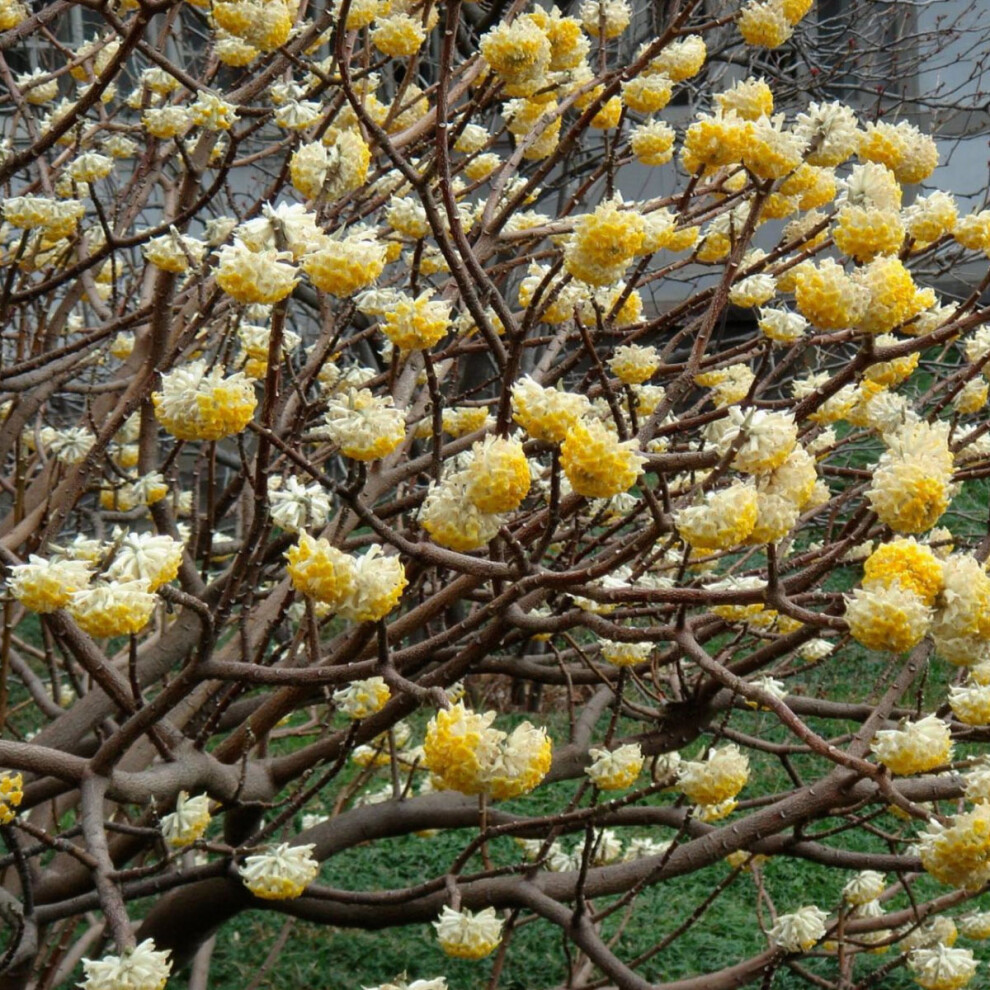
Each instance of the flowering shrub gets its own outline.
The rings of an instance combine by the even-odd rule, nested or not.
[[[630,40],[647,14],[624,0],[587,0],[574,8],[357,0],[307,7],[290,0],[118,0],[86,7],[96,31],[78,48],[49,44],[51,11],[0,1],[4,80],[0,226],[0,767],[1,912],[11,928],[0,969],[12,986],[52,986],[74,974],[91,990],[160,988],[240,911],[278,912],[338,929],[435,928],[437,953],[487,968],[469,984],[498,986],[517,934],[536,918],[576,947],[555,984],[663,988],[669,949],[722,895],[745,897],[756,943],[748,957],[698,958],[682,989],[737,987],[815,958],[814,985],[871,986],[897,967],[923,987],[964,987],[979,959],[954,938],[986,939],[990,924],[969,902],[990,882],[990,587],[986,517],[990,340],[983,298],[990,217],[938,184],[939,142],[892,111],[865,116],[817,92],[800,102],[755,70],[806,37],[811,0],[745,0],[711,18],[698,0],[668,5],[641,46]],[[704,870],[721,871],[704,900],[639,946],[607,919]],[[435,845],[398,888],[356,889],[347,856],[405,838]],[[816,904],[774,872],[780,856],[836,868],[828,901]],[[446,977],[386,980],[370,958],[365,972],[333,973],[332,984],[446,990]],[[952,267],[972,285],[952,296],[935,275]],[[22,47],[43,63],[10,75]],[[755,67],[748,77],[720,82],[727,65]]]

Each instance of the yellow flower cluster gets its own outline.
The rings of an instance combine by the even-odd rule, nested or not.
[[[867,559],[864,565],[863,587],[868,588],[888,588],[897,583],[903,590],[915,593],[929,607],[933,605],[936,597],[942,589],[943,565],[935,556],[930,547],[920,544],[913,537],[895,539],[878,547]]]
[[[291,30],[293,17],[288,5],[278,0],[234,0],[234,2],[219,2],[212,5],[212,13],[217,25],[256,50],[263,52],[272,51],[287,42]]]
[[[405,415],[393,406],[391,395],[380,396],[365,388],[349,388],[330,397],[326,415],[326,431],[330,439],[338,444],[345,456],[361,461],[370,461],[382,458],[394,451],[406,439]]]
[[[610,200],[603,203],[592,212],[583,216],[576,222],[574,231],[565,249],[564,269],[575,278],[595,286],[608,285],[619,280],[634,256],[641,252],[646,231],[646,222],[640,214],[633,210],[620,209],[618,200]]]
[[[404,567],[396,556],[383,556],[381,547],[374,543],[362,557],[354,557],[334,547],[324,538],[316,539],[302,531],[297,543],[286,552],[288,574],[296,590],[330,607],[332,612],[355,621],[377,621],[396,608],[407,583]]]
[[[164,840],[171,848],[180,849],[191,845],[203,836],[211,820],[208,794],[202,794],[190,799],[187,792],[181,791],[178,795],[174,812],[164,816],[161,820],[160,826]]]
[[[151,395],[156,417],[169,433],[181,440],[217,440],[239,433],[252,418],[257,402],[253,385],[241,372],[225,378],[223,366],[217,365],[207,371],[205,361],[195,361],[163,375],[162,390]]]
[[[931,610],[917,594],[895,582],[887,586],[881,586],[869,589],[859,588],[846,598],[845,618],[854,638],[868,649],[901,653],[913,648],[923,639],[929,628],[932,616]]]
[[[929,771],[950,761],[953,747],[949,726],[935,715],[930,715],[918,721],[902,723],[901,728],[878,731],[871,744],[872,752],[895,774],[905,776]]]
[[[382,677],[374,677],[353,681],[346,687],[333,692],[333,702],[337,709],[353,719],[363,719],[381,710],[390,698],[392,693]]]
[[[280,843],[269,851],[248,856],[239,870],[243,883],[254,896],[268,900],[284,900],[298,898],[319,872],[319,864],[312,856],[313,844],[291,846],[287,843]]]
[[[599,790],[620,790],[630,787],[636,780],[643,767],[644,757],[639,744],[626,744],[611,750],[599,748],[591,748],[589,752],[592,762],[584,771]]]
[[[968,890],[977,890],[990,880],[990,803],[978,802],[972,811],[960,813],[952,817],[946,827],[934,819],[929,823],[927,831],[919,836],[920,857],[927,872],[943,883]]]
[[[521,723],[510,735],[491,727],[495,717],[495,712],[475,713],[459,702],[447,710],[440,710],[428,724],[424,744],[424,759],[426,767],[437,776],[445,787],[467,794],[487,793],[497,800],[505,799],[529,792],[540,783],[550,768],[552,744],[544,728],[537,729],[528,722]]]
[[[83,631],[96,638],[135,634],[143,629],[150,619],[158,598],[149,592],[147,580],[133,580],[123,582],[98,584],[73,593],[67,607],[70,614]]]
[[[636,452],[636,442],[632,440],[621,442],[600,420],[579,420],[568,432],[561,446],[560,464],[575,493],[593,498],[607,498],[626,491],[634,485],[646,460]]]
[[[414,299],[399,294],[386,310],[382,329],[391,342],[402,351],[421,350],[431,347],[444,337],[450,326],[450,302],[431,298],[433,293],[427,289]]]
[[[0,825],[7,825],[11,823],[23,798],[23,781],[22,774],[6,771],[0,777]]]
[[[526,375],[512,386],[512,402],[513,418],[532,438],[549,443],[560,443],[590,409],[590,404],[586,396],[559,390],[552,386],[544,387]]]
[[[503,921],[497,916],[494,908],[489,907],[475,913],[468,910],[455,910],[445,905],[439,919],[433,924],[437,932],[438,941],[445,954],[454,958],[477,960],[490,955],[501,941]]]
[[[880,458],[874,472],[872,485],[867,494],[871,506],[883,523],[900,533],[921,533],[935,525],[948,506],[952,491],[953,458],[948,446],[948,423],[930,425],[923,422],[907,424],[894,435],[885,437],[890,447]]]
[[[99,960],[82,959],[84,979],[78,986],[86,990],[163,990],[172,969],[169,950],[156,950],[153,939],[147,939],[130,949],[125,949],[120,956],[107,956]]]
[[[706,493],[701,503],[683,508],[675,515],[675,525],[681,538],[695,550],[706,551],[731,549],[743,543],[752,533],[758,519],[758,492],[754,485],[742,482],[735,482],[727,488]]]
[[[678,787],[690,801],[703,806],[714,806],[733,800],[747,783],[749,775],[749,760],[733,742],[722,747],[710,750],[703,761],[685,761],[680,764],[677,782]]]
[[[530,467],[520,441],[504,438],[489,437],[473,446],[470,463],[465,470],[467,496],[481,513],[502,513],[517,509],[529,491],[531,480]]]
[[[301,266],[315,287],[340,298],[348,297],[369,286],[381,275],[386,263],[386,246],[376,238],[374,231],[367,229],[352,229],[343,238],[325,238],[317,248],[304,256]]]
[[[10,568],[9,587],[15,598],[31,611],[43,614],[52,612],[69,604],[73,594],[89,586],[92,570],[90,562],[74,559],[48,560],[32,554],[26,564],[15,565]]]

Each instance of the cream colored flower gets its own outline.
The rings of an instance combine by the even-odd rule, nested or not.
[[[148,590],[152,592],[171,581],[177,576],[183,553],[183,544],[166,535],[157,536],[149,533],[138,534],[128,533],[118,544],[112,561],[106,572],[111,581],[127,581],[142,580],[148,583]]]
[[[172,964],[169,950],[157,951],[153,939],[146,939],[130,950],[126,950],[119,956],[110,955],[98,960],[83,959],[84,981],[78,985],[85,990],[162,990],[171,972]]]
[[[632,786],[642,769],[644,759],[640,744],[625,744],[613,750],[593,748],[588,751],[593,761],[585,770],[586,774],[600,790],[619,790]]]
[[[363,719],[381,710],[392,694],[382,677],[373,677],[365,679],[353,681],[346,687],[333,691],[333,701],[338,710],[343,712],[352,719]]]
[[[910,775],[925,772],[951,761],[952,745],[950,729],[943,720],[933,714],[914,722],[906,722],[898,729],[881,730],[875,735],[872,745],[873,754],[895,774]]]
[[[476,960],[489,955],[501,941],[503,921],[497,916],[494,908],[487,908],[475,913],[468,910],[457,911],[445,905],[439,918],[434,924],[440,946],[447,955],[457,958]]]
[[[275,900],[292,899],[300,896],[319,871],[319,864],[311,854],[316,845],[310,844],[293,846],[286,843],[281,843],[266,852],[248,856],[243,866],[239,867],[239,873],[246,887],[258,898]]]
[[[166,843],[173,848],[183,848],[197,841],[205,832],[211,819],[209,806],[210,802],[207,794],[202,794],[190,799],[186,791],[181,791],[177,797],[175,811],[162,817],[160,827]]]
[[[780,915],[768,933],[772,943],[787,952],[807,951],[824,936],[826,930],[824,922],[829,915],[814,905],[802,907],[792,913]]]

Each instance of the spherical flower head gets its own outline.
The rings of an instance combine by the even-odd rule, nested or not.
[[[957,719],[967,725],[984,726],[990,724],[990,685],[983,685],[973,682],[960,686],[950,686],[948,693],[948,701],[953,713]]]
[[[661,362],[659,352],[653,347],[630,344],[617,347],[612,358],[608,362],[609,368],[621,382],[627,385],[641,384],[649,380],[659,369]]]
[[[304,256],[301,265],[315,287],[339,298],[346,298],[372,285],[385,268],[387,250],[385,245],[377,239],[373,230],[367,229],[352,233],[340,239],[325,238],[317,248]]]
[[[175,811],[162,817],[160,824],[163,837],[168,846],[174,849],[180,849],[191,845],[203,836],[211,819],[208,795],[204,793],[190,799],[186,791],[180,791],[177,797]]]
[[[477,713],[465,707],[461,701],[446,710],[441,710],[428,722],[424,743],[424,766],[441,780],[444,786],[465,794],[483,794],[488,788],[488,773],[498,759],[500,747],[506,734],[491,727],[495,717],[495,712]]]
[[[646,115],[656,113],[664,109],[671,99],[673,83],[668,76],[661,74],[646,75],[641,74],[623,83],[621,89],[621,101],[631,111]]]
[[[293,187],[303,195],[310,199],[315,199],[323,189],[330,163],[330,151],[319,140],[301,145],[293,154],[290,160],[290,176]]]
[[[574,68],[582,63],[590,48],[590,44],[583,32],[580,20],[574,17],[563,16],[555,5],[550,9],[550,15],[543,27],[551,45],[551,56],[548,68],[552,73]]]
[[[297,533],[307,528],[321,529],[328,521],[331,511],[331,503],[327,492],[318,484],[304,485],[295,477],[282,478],[274,475],[269,478],[268,493],[271,519],[286,532]]]
[[[193,123],[193,118],[189,108],[171,105],[163,107],[146,109],[141,116],[142,124],[147,132],[152,136],[161,140],[166,140],[184,135],[189,131]]]
[[[925,246],[954,231],[957,223],[958,209],[955,199],[951,194],[941,191],[935,191],[927,196],[918,198],[903,210],[902,216],[907,234],[920,246]]]
[[[518,508],[529,491],[531,480],[530,468],[521,443],[515,439],[489,437],[472,447],[470,464],[465,470],[467,496],[480,512],[489,514],[513,511]]]
[[[590,409],[590,403],[586,396],[559,390],[553,386],[543,387],[530,377],[526,376],[512,385],[512,404],[513,418],[532,438],[549,443],[560,443]]]
[[[971,811],[958,814],[951,818],[949,824],[944,826],[934,820],[929,823],[927,831],[919,835],[920,858],[926,871],[943,883],[968,890],[977,890],[990,880],[990,803],[979,801]]]
[[[157,597],[149,592],[147,581],[134,580],[124,582],[99,584],[73,593],[68,608],[71,616],[83,631],[96,638],[135,634],[141,631],[149,621],[157,601]]]
[[[543,727],[536,727],[527,721],[517,726],[502,743],[498,757],[494,765],[486,771],[488,792],[494,800],[505,800],[528,793],[536,788],[549,771],[552,760],[552,741]]]
[[[871,745],[874,755],[890,769],[892,773],[905,776],[929,771],[950,761],[953,748],[949,726],[935,715],[930,715],[916,722],[905,722],[900,729],[881,730],[876,734]]]
[[[641,164],[652,166],[658,166],[668,163],[673,158],[673,148],[676,132],[669,124],[658,120],[651,120],[634,127],[630,134],[630,147]]]
[[[644,761],[643,753],[639,744],[627,744],[610,751],[602,748],[590,748],[589,754],[593,762],[585,769],[585,773],[600,790],[620,790],[632,786],[642,769]]]
[[[394,408],[392,396],[376,396],[369,389],[349,388],[333,395],[328,401],[326,417],[326,431],[330,438],[339,445],[343,454],[355,460],[370,461],[382,458],[393,452],[405,439],[405,417],[402,411]]]
[[[326,538],[316,539],[302,531],[298,543],[286,552],[287,571],[295,589],[303,594],[329,605],[336,611],[354,591],[356,565],[353,557],[332,546]]]
[[[432,290],[426,290],[414,299],[399,294],[386,312],[382,329],[391,342],[402,351],[418,350],[430,348],[445,336],[450,326],[450,302],[431,298]]]
[[[52,612],[69,604],[73,593],[88,588],[92,573],[90,561],[74,559],[49,560],[30,554],[28,563],[11,566],[8,581],[11,592],[18,601],[31,611],[43,614]]]
[[[716,446],[720,454],[726,454],[736,444],[737,448],[731,465],[739,471],[751,474],[764,474],[773,471],[784,464],[795,448],[797,437],[797,427],[791,413],[776,413],[758,409],[744,409],[733,405],[729,409],[725,428],[719,432]]]
[[[845,617],[854,638],[862,645],[871,650],[902,653],[915,647],[928,631],[931,621],[931,611],[919,595],[894,583],[889,586],[871,589],[859,588],[846,598]]]
[[[969,415],[980,411],[986,406],[990,395],[990,388],[984,378],[969,380],[957,393],[952,400],[953,408],[961,415]]]
[[[629,26],[632,10],[627,0],[583,0],[579,12],[584,30],[593,38],[599,37],[604,24],[604,36],[608,41],[617,37]]]
[[[737,26],[745,43],[755,47],[775,49],[789,39],[793,33],[793,25],[785,15],[782,0],[765,0],[765,2],[754,2],[750,0],[742,10],[737,21]]]
[[[650,642],[643,642],[637,643],[613,641],[602,638],[599,643],[602,659],[614,666],[633,666],[647,661],[652,653],[654,644]]]
[[[255,0],[239,0],[232,3],[223,2],[213,4],[212,11],[217,24],[261,52],[273,51],[285,44],[291,32],[293,17],[288,6],[279,0],[268,0],[262,3]]]
[[[258,402],[251,381],[240,372],[225,378],[223,366],[217,365],[208,371],[204,361],[195,361],[162,375],[162,391],[151,394],[156,417],[168,432],[181,440],[217,440],[239,433],[251,419]]]
[[[843,899],[848,903],[856,907],[877,899],[882,893],[885,888],[885,879],[882,873],[872,870],[863,870],[855,875],[843,888],[842,893]]]
[[[607,285],[621,278],[632,258],[641,251],[647,224],[637,211],[619,209],[618,200],[608,200],[597,207],[594,211],[579,218],[565,250],[564,269],[575,278],[595,286]]]
[[[284,900],[298,898],[319,872],[319,864],[312,856],[313,844],[291,846],[287,843],[281,843],[266,852],[248,856],[238,871],[245,885],[256,897],[269,900]]]
[[[925,990],[957,990],[969,984],[976,972],[978,964],[970,949],[957,949],[940,944],[932,948],[919,948],[912,951],[908,958],[908,964],[915,982]]]
[[[241,241],[237,241],[232,245],[226,245],[220,251],[216,273],[217,285],[236,301],[242,303],[274,304],[287,297],[294,289],[297,279],[296,269],[286,261],[289,255],[273,249],[254,252]]]
[[[990,577],[975,558],[967,554],[952,554],[943,563],[943,582],[932,632],[941,640],[974,638],[982,640],[990,640]],[[953,653],[945,657],[951,662],[967,665],[975,661],[974,653],[965,653],[959,657]]]
[[[737,364],[695,376],[696,384],[711,388],[710,398],[716,407],[724,408],[742,401],[747,397],[755,379],[753,371],[745,364]]]
[[[758,273],[742,279],[733,284],[729,293],[729,301],[734,305],[744,308],[754,308],[770,301],[776,293],[776,282],[773,276],[766,273]]]
[[[198,267],[206,253],[207,245],[197,238],[181,235],[173,227],[168,233],[151,239],[143,247],[143,253],[146,259],[157,267],[169,272],[180,274],[188,271],[190,267]]]
[[[833,234],[836,246],[844,253],[860,262],[868,262],[878,255],[897,253],[902,246],[904,239],[904,227],[900,217],[896,212],[850,205],[845,205],[839,211]]]
[[[574,491],[583,496],[594,498],[608,498],[626,491],[634,485],[646,460],[636,452],[636,442],[632,440],[622,442],[599,420],[581,420],[568,432],[561,446],[561,466]]]
[[[762,79],[750,77],[745,80],[739,80],[728,90],[715,94],[714,98],[717,106],[723,113],[734,112],[740,117],[747,120],[754,120],[772,115],[773,109],[773,94],[768,84]]]
[[[353,581],[351,591],[344,598],[337,610],[342,617],[356,621],[378,621],[390,613],[398,604],[408,582],[403,565],[396,555],[385,556],[380,545],[373,543],[362,557],[351,558]]]
[[[772,118],[761,116],[752,121],[749,133],[750,138],[743,149],[742,160],[748,170],[758,178],[766,180],[782,178],[792,172],[801,164],[804,141],[800,134],[783,130],[783,116]]]
[[[481,39],[480,48],[482,56],[494,72],[506,83],[519,85],[541,80],[549,67],[552,53],[550,40],[534,15],[521,15],[511,23],[502,22],[487,32]]]
[[[0,774],[0,825],[8,825],[13,821],[16,815],[16,808],[20,806],[23,799],[23,778],[21,773],[6,771]]]
[[[864,565],[863,585],[866,589],[891,587],[895,582],[904,589],[915,593],[928,606],[932,606],[942,588],[943,566],[929,547],[917,543],[914,537],[906,538],[896,538],[888,543],[882,544],[869,556]]]
[[[420,18],[401,12],[385,17],[379,17],[371,34],[372,43],[380,52],[391,57],[409,57],[418,52],[426,38],[426,33]]]
[[[337,709],[352,719],[363,719],[381,710],[390,698],[391,693],[382,676],[353,681],[346,687],[333,691],[333,702]]]
[[[148,590],[152,592],[176,578],[182,560],[183,544],[166,535],[140,534],[128,533],[118,544],[112,561],[107,570],[107,577],[113,581],[144,580],[148,585]]]
[[[868,292],[868,304],[857,323],[857,328],[869,333],[884,334],[918,315],[929,303],[928,297],[915,284],[910,272],[897,257],[880,256],[858,270],[854,279]]]
[[[468,480],[465,473],[459,472],[444,479],[440,484],[432,483],[419,511],[419,522],[435,542],[451,549],[463,552],[479,549],[487,544],[497,533],[504,520],[501,515],[482,512],[468,496]]]
[[[818,266],[810,265],[804,267],[796,277],[795,298],[799,312],[819,329],[828,330],[843,329],[860,323],[869,303],[869,291],[847,274],[834,259],[826,258]]]
[[[977,912],[961,916],[956,919],[959,932],[966,938],[981,941],[990,938],[990,912]]]
[[[934,526],[948,507],[950,499],[950,475],[929,457],[922,454],[912,456],[888,451],[882,455],[874,472],[873,483],[867,494],[871,507],[883,523],[889,526],[897,532],[913,534],[924,532]]]
[[[169,950],[157,951],[153,939],[146,939],[132,949],[123,951],[120,956],[107,956],[100,960],[82,959],[85,980],[78,985],[85,990],[163,990],[172,969]]]
[[[680,764],[677,785],[690,801],[700,805],[716,805],[736,797],[748,781],[749,773],[749,760],[733,742],[722,747],[710,750],[704,761],[685,761]]]
[[[693,174],[705,168],[715,168],[732,164],[741,161],[747,143],[751,135],[752,123],[732,111],[713,115],[700,113],[686,131],[682,148],[682,158],[686,169]]]
[[[706,493],[702,502],[682,509],[675,514],[675,525],[681,538],[694,549],[704,551],[731,549],[743,543],[752,533],[758,519],[758,492],[754,485],[737,481],[726,489]]]
[[[781,914],[767,933],[773,944],[786,952],[803,952],[808,950],[824,937],[826,931],[825,924],[828,914],[815,905],[801,907],[793,913]]]
[[[765,336],[776,343],[787,345],[793,344],[803,336],[808,326],[808,320],[800,314],[785,310],[765,309],[760,311],[758,324],[759,328]]]
[[[960,218],[955,225],[953,235],[957,243],[968,250],[990,253],[990,210],[986,210]],[[9,217],[5,209],[5,216]]]
[[[455,958],[474,960],[482,959],[491,954],[501,941],[503,921],[497,917],[495,909],[490,907],[474,913],[466,909],[458,911],[445,905],[438,920],[433,924],[437,932],[438,941],[445,954]]]
[[[260,55],[260,51],[238,37],[230,35],[218,26],[215,33],[214,50],[220,62],[231,67],[242,67],[247,65]]]

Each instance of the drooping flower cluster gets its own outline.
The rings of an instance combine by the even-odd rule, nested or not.
[[[302,531],[297,543],[286,552],[288,574],[296,590],[330,607],[331,611],[345,618],[360,622],[381,620],[396,607],[407,584],[404,567],[398,557],[384,555],[381,545],[373,544],[361,557],[354,557],[333,546],[324,538],[317,539]]]
[[[281,843],[266,852],[249,855],[238,871],[244,884],[256,897],[269,900],[280,900],[293,899],[300,896],[319,871],[319,864],[311,855],[314,845],[292,845]]]
[[[428,724],[424,746],[424,761],[427,768],[441,780],[444,786],[468,794],[489,793],[496,801],[526,793],[538,785],[550,768],[552,743],[545,729],[533,727],[529,722],[522,722],[510,735],[493,728],[495,712],[475,713],[458,702],[448,710],[440,710]]]

